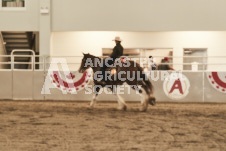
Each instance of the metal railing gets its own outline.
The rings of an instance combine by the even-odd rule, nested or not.
[[[35,57],[35,52],[32,50],[24,50],[16,49],[12,51],[11,54],[11,69],[14,70],[15,61],[15,57],[30,57],[31,58],[31,62],[16,62],[16,64],[27,64],[31,65],[31,70],[34,70],[35,60],[34,61]],[[26,52],[24,53],[29,52],[33,53],[31,54],[33,55],[14,55],[15,52]]]
[[[6,58],[11,59],[10,61],[0,62],[0,70],[33,70],[31,71],[38,70],[47,70],[49,66],[52,62],[51,63],[52,58],[65,58],[67,61],[67,65],[72,66],[74,71],[75,70],[79,67],[81,62],[82,56],[47,56],[35,55],[34,51],[30,50],[13,50],[11,54],[12,55],[0,55],[0,58]],[[189,56],[180,57],[182,56],[169,56],[173,61],[174,62],[165,63],[161,63],[166,65],[175,66],[181,66],[182,68],[182,69],[179,69],[175,68],[175,70],[183,70],[183,68],[183,66],[192,66],[192,63],[183,63],[183,59],[188,58],[205,58],[207,59],[207,63],[198,63],[198,66],[207,66],[206,70],[198,70],[201,71],[210,71],[214,70],[219,71],[226,71],[226,56],[211,56],[207,57],[197,56],[193,57]],[[15,58],[19,58],[20,57],[30,57],[32,61],[26,62],[21,62],[15,61]],[[24,65],[22,64],[30,65],[31,69],[19,69],[15,68],[16,63],[18,65]],[[33,54],[31,55],[19,55],[13,54],[16,52],[30,52]],[[12,67],[3,68],[2,69],[2,65],[9,65]],[[154,56],[154,58],[164,58],[164,56]],[[131,58],[136,58],[136,56],[131,56],[133,57],[128,56],[124,56],[124,57]],[[147,60],[147,57],[143,57],[137,56],[137,58],[141,59],[146,58]],[[38,59],[39,57],[39,62],[35,61],[37,57]],[[211,68],[207,68],[211,66],[215,66]],[[219,62],[220,58],[222,60]],[[190,70],[186,70],[184,71],[188,71]],[[209,60],[212,59],[212,61]],[[156,63],[159,64],[159,62]],[[38,67],[35,66],[38,65]],[[179,61],[177,60],[180,59]]]

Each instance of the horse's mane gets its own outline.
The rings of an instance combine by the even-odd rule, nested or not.
[[[86,56],[86,58],[90,58],[94,59],[95,58],[100,59],[104,59],[104,61],[107,57],[106,56],[104,57],[97,56],[87,53],[89,54],[85,54]]]
[[[101,58],[97,56],[95,56],[93,55],[88,53],[87,55],[86,53],[87,58],[90,58],[88,57],[93,58]]]

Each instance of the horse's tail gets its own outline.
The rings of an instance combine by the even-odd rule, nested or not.
[[[144,72],[143,68],[138,65],[139,66],[137,66],[139,71],[140,71],[141,78],[143,78],[143,80],[148,90],[148,92],[146,91],[148,96],[148,100],[151,105],[155,105],[155,97],[153,95],[153,86],[146,74]]]
[[[150,81],[146,74],[144,72],[143,68],[138,65],[138,70],[140,71],[141,75],[141,77],[148,88],[148,90],[151,92],[149,93],[153,93],[153,86]]]

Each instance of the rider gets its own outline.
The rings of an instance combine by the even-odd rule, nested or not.
[[[116,38],[111,41],[115,41],[116,45],[113,49],[113,51],[109,58],[107,58],[106,62],[108,65],[112,65],[116,59],[123,55],[123,51],[124,49],[121,44],[122,39],[121,41],[120,37],[116,36],[118,37],[114,37]],[[102,81],[105,81],[105,71],[108,66],[105,64],[104,63],[102,70],[102,72],[103,76]]]

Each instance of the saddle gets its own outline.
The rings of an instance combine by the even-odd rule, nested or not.
[[[118,58],[115,60],[113,65],[111,66],[113,67],[108,67],[104,70],[106,71],[110,71],[112,75],[113,74],[114,74],[118,71],[119,65],[117,65],[118,62],[121,63],[119,62],[123,63],[128,59],[126,58],[122,57],[124,58]]]

